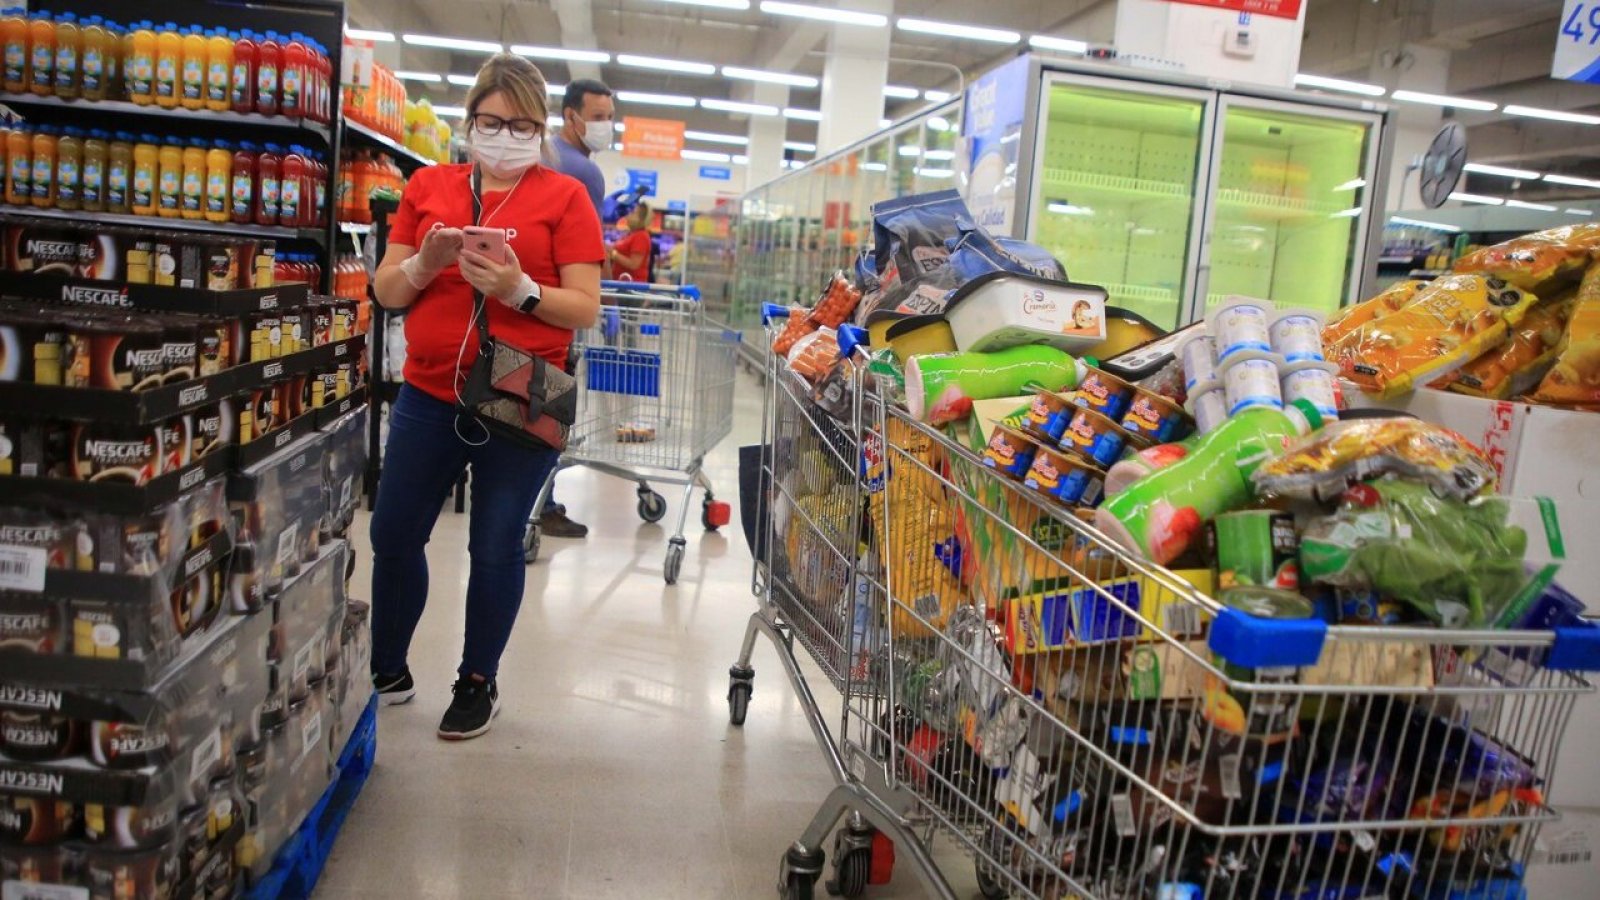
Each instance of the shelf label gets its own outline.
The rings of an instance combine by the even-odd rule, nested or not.
[[[278,297],[275,293],[261,296],[258,302],[258,309],[264,311],[274,309],[278,307]]]
[[[178,400],[179,405],[185,406],[207,402],[209,398],[209,383],[203,383],[184,389],[179,393]]]
[[[44,590],[48,556],[45,548],[16,545],[0,545],[0,589],[38,593]]]
[[[290,428],[283,428],[274,439],[274,450],[280,449],[290,443],[293,437],[293,430]]]
[[[207,473],[204,466],[199,466],[189,472],[184,474],[180,480],[179,487],[180,492],[185,491],[199,484],[205,479]]]
[[[334,354],[335,358],[342,357],[348,355],[349,347],[349,343],[341,343],[335,346]]]
[[[131,307],[126,287],[117,288],[97,287],[70,284],[62,286],[62,302],[81,305]]]
[[[262,370],[261,378],[264,380],[274,379],[280,377],[284,374],[284,367],[282,362],[272,362],[265,365]]]

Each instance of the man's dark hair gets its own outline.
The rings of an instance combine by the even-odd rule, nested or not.
[[[562,111],[571,110],[582,112],[585,97],[592,95],[607,97],[613,96],[613,91],[605,83],[592,79],[577,79],[568,84],[562,103]]]

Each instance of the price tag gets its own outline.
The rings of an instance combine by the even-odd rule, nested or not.
[[[299,759],[303,760],[308,754],[320,744],[322,737],[322,720],[321,713],[317,712],[306,719],[301,727],[302,745]]]
[[[1243,795],[1240,773],[1241,765],[1241,759],[1238,753],[1222,755],[1219,759],[1219,777],[1222,793],[1225,798],[1234,800],[1241,799]]]
[[[298,521],[282,530],[279,537],[276,555],[276,561],[279,566],[284,566],[293,558],[297,551],[299,523]]]
[[[1119,836],[1128,837],[1136,836],[1137,832],[1131,798],[1126,794],[1117,794],[1112,796],[1110,803],[1116,829]]]
[[[0,545],[0,589],[38,593],[44,590],[48,556],[45,548],[14,545]]]
[[[213,731],[194,752],[191,771],[191,781],[195,783],[208,783],[212,772],[222,759],[221,731]]]

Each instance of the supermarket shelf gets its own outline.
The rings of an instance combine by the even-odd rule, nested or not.
[[[174,571],[148,575],[139,575],[52,569],[46,572],[44,594],[106,601],[148,604],[152,597],[164,595],[175,579],[186,579],[226,558],[233,548],[233,538],[227,531],[220,531],[194,550],[187,551]]]
[[[1188,199],[1192,196],[1191,185],[1136,178],[1053,168],[1047,168],[1043,171],[1046,188],[1063,188],[1075,191],[1166,200]]]
[[[1173,290],[1139,285],[1108,283],[1103,283],[1103,287],[1112,298],[1119,300],[1131,300],[1160,303],[1177,303],[1177,294]]]
[[[1218,190],[1218,205],[1221,209],[1259,219],[1269,219],[1328,218],[1342,211],[1346,208],[1337,204],[1313,203],[1302,198],[1294,198],[1271,194],[1231,189]]]
[[[243,114],[230,111],[194,110],[180,107],[170,108],[119,101],[64,100],[54,96],[41,96],[30,93],[16,93],[0,92],[0,104],[19,107],[136,117],[147,119],[163,119],[224,126],[247,126],[295,132],[304,132],[319,138],[326,144],[330,138],[330,128],[323,124],[280,116],[269,116],[258,114]]]
[[[396,161],[408,175],[417,168],[436,165],[435,161],[422,156],[390,138],[366,126],[362,125],[347,118],[343,121],[348,135],[360,141],[395,155]]]
[[[0,483],[13,505],[47,504],[57,502],[70,505],[91,507],[104,514],[140,515],[175,499],[183,493],[228,470],[232,461],[230,453],[218,451],[176,471],[159,476],[142,485],[120,482],[100,482],[41,477],[7,476]]]
[[[263,311],[304,306],[310,298],[310,287],[304,283],[288,282],[268,288],[246,288],[222,291],[141,284],[31,273],[8,278],[0,288],[0,296],[72,305],[223,316],[234,316]]]
[[[282,240],[303,240],[327,243],[327,234],[320,229],[217,223],[201,220],[96,212],[74,211],[14,206],[0,206],[0,220],[37,219],[68,222],[81,225],[119,225],[158,230],[186,231],[224,235],[266,237]]]

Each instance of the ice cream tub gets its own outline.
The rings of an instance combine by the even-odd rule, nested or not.
[[[1190,393],[1184,408],[1196,422],[1196,431],[1201,434],[1209,433],[1227,419],[1228,414],[1224,391],[1220,379],[1211,379],[1196,385]]]
[[[1304,399],[1311,403],[1326,422],[1339,419],[1337,388],[1337,365],[1311,359],[1285,366],[1281,376],[1280,386],[1283,402],[1290,403],[1297,399]]]
[[[1267,352],[1271,350],[1270,324],[1275,316],[1268,301],[1236,296],[1230,298],[1209,317],[1209,328],[1214,339],[1218,362],[1222,363],[1239,353],[1255,351]]]
[[[1104,477],[1104,471],[1090,464],[1073,454],[1040,446],[1024,482],[1025,485],[1068,506],[1080,503],[1093,485],[1095,500],[1099,498]]]
[[[1131,436],[1114,421],[1090,408],[1085,407],[1078,409],[1063,435],[1061,443],[1062,448],[1102,467],[1109,466],[1119,459],[1124,449],[1130,442]],[[1141,446],[1146,446],[1149,442],[1142,437],[1131,439]]]
[[[1205,329],[1193,329],[1183,339],[1175,349],[1175,354],[1183,370],[1186,391],[1192,394],[1196,385],[1216,377],[1216,341]]]
[[[1002,425],[996,425],[983,455],[984,465],[998,469],[1013,478],[1021,479],[1030,469],[1037,446],[1036,442],[1026,434]]]
[[[1233,356],[1222,366],[1221,374],[1227,411],[1229,417],[1247,408],[1261,406],[1281,409],[1283,405],[1279,373],[1281,359],[1274,354],[1261,351],[1248,351]]]
[[[1114,421],[1119,420],[1129,407],[1136,389],[1134,385],[1102,370],[1090,367],[1084,374],[1077,388],[1072,395],[1073,402],[1078,406],[1089,409]]]
[[[1050,444],[1054,444],[1059,441],[1077,408],[1068,395],[1040,389],[1036,394],[1023,423],[1023,430]]]
[[[1131,434],[1145,437],[1157,443],[1164,443],[1182,436],[1188,430],[1190,423],[1189,418],[1180,405],[1158,394],[1143,388],[1136,388],[1135,396],[1127,412],[1121,420],[1122,427]]]
[[[1306,309],[1290,309],[1279,312],[1268,328],[1272,350],[1282,356],[1287,363],[1307,361],[1322,361],[1324,357],[1321,335],[1324,318],[1321,314]]]

